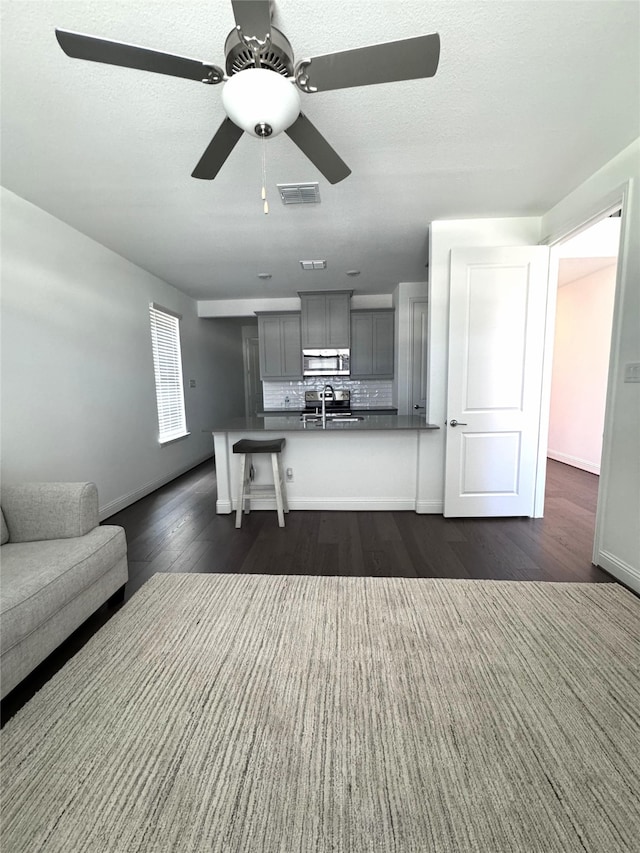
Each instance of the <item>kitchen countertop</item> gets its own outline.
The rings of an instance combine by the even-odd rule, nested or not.
[[[298,412],[282,415],[269,415],[265,417],[247,417],[230,418],[212,426],[209,431],[214,433],[227,432],[304,432],[309,433],[320,432],[418,430],[439,430],[439,425],[426,423],[422,417],[414,415],[380,414],[365,414],[361,411],[362,420],[353,420],[349,422],[335,422],[331,419],[327,419],[327,429],[323,430],[320,421],[310,422],[304,425]]]

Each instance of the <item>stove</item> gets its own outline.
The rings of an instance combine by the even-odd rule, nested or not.
[[[327,397],[325,401],[325,409],[328,414],[341,414],[346,415],[350,414],[350,390],[342,389],[327,389]],[[322,407],[322,401],[321,399],[322,389],[305,392],[305,413],[321,413]]]

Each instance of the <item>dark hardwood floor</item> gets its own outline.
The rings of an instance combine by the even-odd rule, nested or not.
[[[418,515],[412,512],[361,512],[291,511],[286,517],[286,528],[278,528],[275,511],[254,512],[244,518],[241,530],[235,530],[233,515],[215,515],[216,482],[211,462],[206,462],[104,522],[123,526],[127,534],[130,579],[126,591],[127,600],[156,572],[205,572],[430,577],[578,582],[608,582],[615,579],[590,563],[599,477],[549,460],[545,519],[446,519],[439,515]],[[2,702],[2,723],[11,717],[118,609],[105,605]]]

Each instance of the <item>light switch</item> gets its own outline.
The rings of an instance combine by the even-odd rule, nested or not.
[[[629,363],[625,364],[624,375],[624,383],[636,383],[640,382],[640,362],[636,362],[634,363]]]

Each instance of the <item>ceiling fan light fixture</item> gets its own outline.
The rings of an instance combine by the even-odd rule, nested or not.
[[[192,173],[192,177],[203,180],[214,179],[244,132],[264,140],[283,131],[332,185],[344,180],[352,171],[301,109],[298,88],[306,94],[431,77],[437,72],[440,53],[440,36],[435,33],[372,44],[306,58],[294,65],[292,48],[286,36],[272,25],[274,0],[230,0],[235,24],[225,43],[225,66],[228,79],[222,90],[223,105],[227,115],[212,138]],[[55,36],[62,50],[69,57],[176,77],[211,85],[221,84],[225,78],[223,70],[211,63],[136,45],[55,28]],[[265,148],[263,144],[263,212],[268,213],[265,174]]]
[[[229,118],[240,128],[255,137],[274,136],[286,130],[293,124],[300,114],[300,98],[296,87],[292,85],[291,80],[265,68],[249,68],[233,75],[224,85],[222,96],[223,106]],[[266,127],[270,129],[270,133],[265,132]]]

